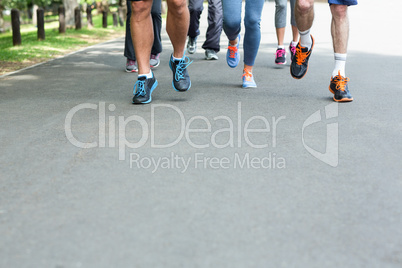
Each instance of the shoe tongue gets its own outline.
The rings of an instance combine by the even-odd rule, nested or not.
[[[146,76],[139,76],[138,79],[139,80],[143,81],[146,80]]]

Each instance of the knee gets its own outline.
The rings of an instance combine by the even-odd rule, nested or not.
[[[278,11],[286,10],[287,6],[287,2],[285,1],[280,1],[278,4],[277,2],[275,6],[277,10]]]
[[[261,19],[255,17],[251,17],[251,15],[249,19],[248,17],[244,22],[244,25],[246,29],[253,29],[258,28],[260,27],[260,23]]]
[[[185,0],[169,0],[171,1],[167,1],[168,5],[168,12],[177,16],[180,16],[186,12],[188,12],[187,1]]]
[[[297,11],[301,14],[305,14],[309,12],[312,8],[313,10],[314,2],[315,1],[307,0],[300,0],[296,2],[296,7]]]
[[[226,29],[230,29],[235,30],[239,28],[241,24],[241,20],[234,19],[233,17],[228,16],[223,18],[223,24]]]
[[[335,20],[344,20],[347,16],[347,6],[345,5],[331,5],[331,11],[332,15]]]
[[[140,21],[148,17],[150,13],[150,6],[147,2],[143,1],[131,1],[131,6],[132,14],[131,18],[133,18],[137,21]]]

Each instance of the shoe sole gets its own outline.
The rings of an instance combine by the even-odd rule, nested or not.
[[[184,90],[180,90],[176,89],[174,85],[174,81],[172,81],[172,87],[176,90],[174,91],[180,92],[184,92],[188,91],[191,87],[191,82],[190,80],[190,84],[188,88],[189,89]]]
[[[150,65],[150,68],[155,68],[159,66],[160,65],[160,61],[159,60],[158,64],[154,65]]]
[[[282,62],[277,63],[276,61],[275,64],[280,65],[284,65],[288,62],[286,60],[285,62],[282,63]]]
[[[228,65],[231,69],[232,68],[236,68],[238,65],[240,61],[239,59],[239,62],[235,65],[229,65],[229,62]]]
[[[252,88],[257,88],[257,86],[245,86],[247,87],[242,86],[243,89]]]
[[[296,79],[302,79],[307,73],[309,68],[309,64],[307,64],[307,68],[305,74],[304,72],[303,76],[299,77],[293,75],[291,71],[291,67],[290,70],[291,76]],[[311,36],[312,40],[312,45],[310,49],[310,51],[312,51],[315,43],[315,41],[313,37],[314,36]]]
[[[150,99],[148,101],[142,102],[131,102],[134,104],[147,104],[151,102],[152,100],[152,94],[154,90],[158,85],[158,81],[156,79],[155,82],[152,87],[150,93]]]
[[[125,71],[128,73],[132,73],[133,72],[137,73],[139,71],[137,70],[131,70],[131,71],[126,69]]]
[[[353,101],[353,97],[351,98],[343,98],[340,100],[335,99],[335,95],[333,98],[333,100],[336,102],[349,102]],[[333,94],[335,94],[331,88],[330,87],[329,85],[329,91]]]
[[[218,60],[218,57],[209,57],[211,58],[205,57],[206,60]]]
[[[336,102],[352,102],[353,100],[353,98],[344,98],[340,100],[335,99],[335,97],[333,97],[333,100]]]

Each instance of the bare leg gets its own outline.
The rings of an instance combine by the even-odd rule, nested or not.
[[[252,73],[253,67],[253,66],[248,65],[244,64],[244,69],[251,73]]]
[[[276,34],[277,38],[278,46],[282,46],[284,41],[285,31],[285,27],[281,28],[276,28]]]
[[[291,63],[290,70],[292,77],[296,79],[300,79],[304,77],[307,72],[308,68],[308,61],[311,54],[312,48],[314,44],[314,41],[310,33],[314,18],[314,0],[296,0],[294,11],[296,24],[300,35],[300,39]]]
[[[237,37],[235,40],[229,40],[230,46],[236,46],[237,45],[239,40],[238,39]]]
[[[132,38],[137,62],[138,66],[138,74],[148,74],[150,71],[150,65],[149,61],[154,38],[152,18],[151,17],[151,13],[152,0],[145,0],[141,1],[131,1],[132,12],[130,21],[131,23],[131,34]]]
[[[292,25],[292,32],[293,40],[291,41],[295,42],[298,42],[299,37],[299,33],[297,27]]]
[[[348,41],[349,33],[349,22],[347,12],[347,5],[331,5],[330,8],[332,14],[331,31],[333,42],[333,48],[335,53],[339,53],[346,54],[347,52]]]
[[[346,59],[347,55],[347,51],[349,32],[349,24],[347,12],[348,9],[346,5],[331,5],[330,8],[332,14],[331,29],[333,44],[335,62],[334,67],[332,74],[333,77],[339,74],[344,77],[346,76],[345,71]]]
[[[168,0],[167,2],[168,6],[168,10],[166,26],[166,30],[173,46],[173,56],[177,58],[183,58],[184,53],[189,25],[189,20],[190,16],[186,0]]]
[[[301,32],[308,30],[312,27],[313,22],[314,18],[314,0],[298,0],[296,1],[295,10],[295,16],[297,27]]]

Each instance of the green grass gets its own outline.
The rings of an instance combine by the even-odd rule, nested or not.
[[[6,33],[0,34],[0,64],[1,70],[0,74],[12,70],[12,63],[16,63],[14,69],[18,69],[26,66],[22,66],[17,63],[34,63],[44,61],[90,45],[114,38],[125,34],[125,27],[113,27],[113,19],[111,13],[108,17],[108,28],[102,28],[102,15],[93,16],[94,28],[88,29],[86,25],[86,19],[83,18],[82,26],[82,30],[66,29],[66,34],[59,34],[58,29],[59,25],[58,21],[49,23],[45,23],[45,40],[41,41],[37,41],[37,28],[32,25],[21,25],[21,36],[22,44],[19,46],[13,46],[12,39],[12,31]]]

